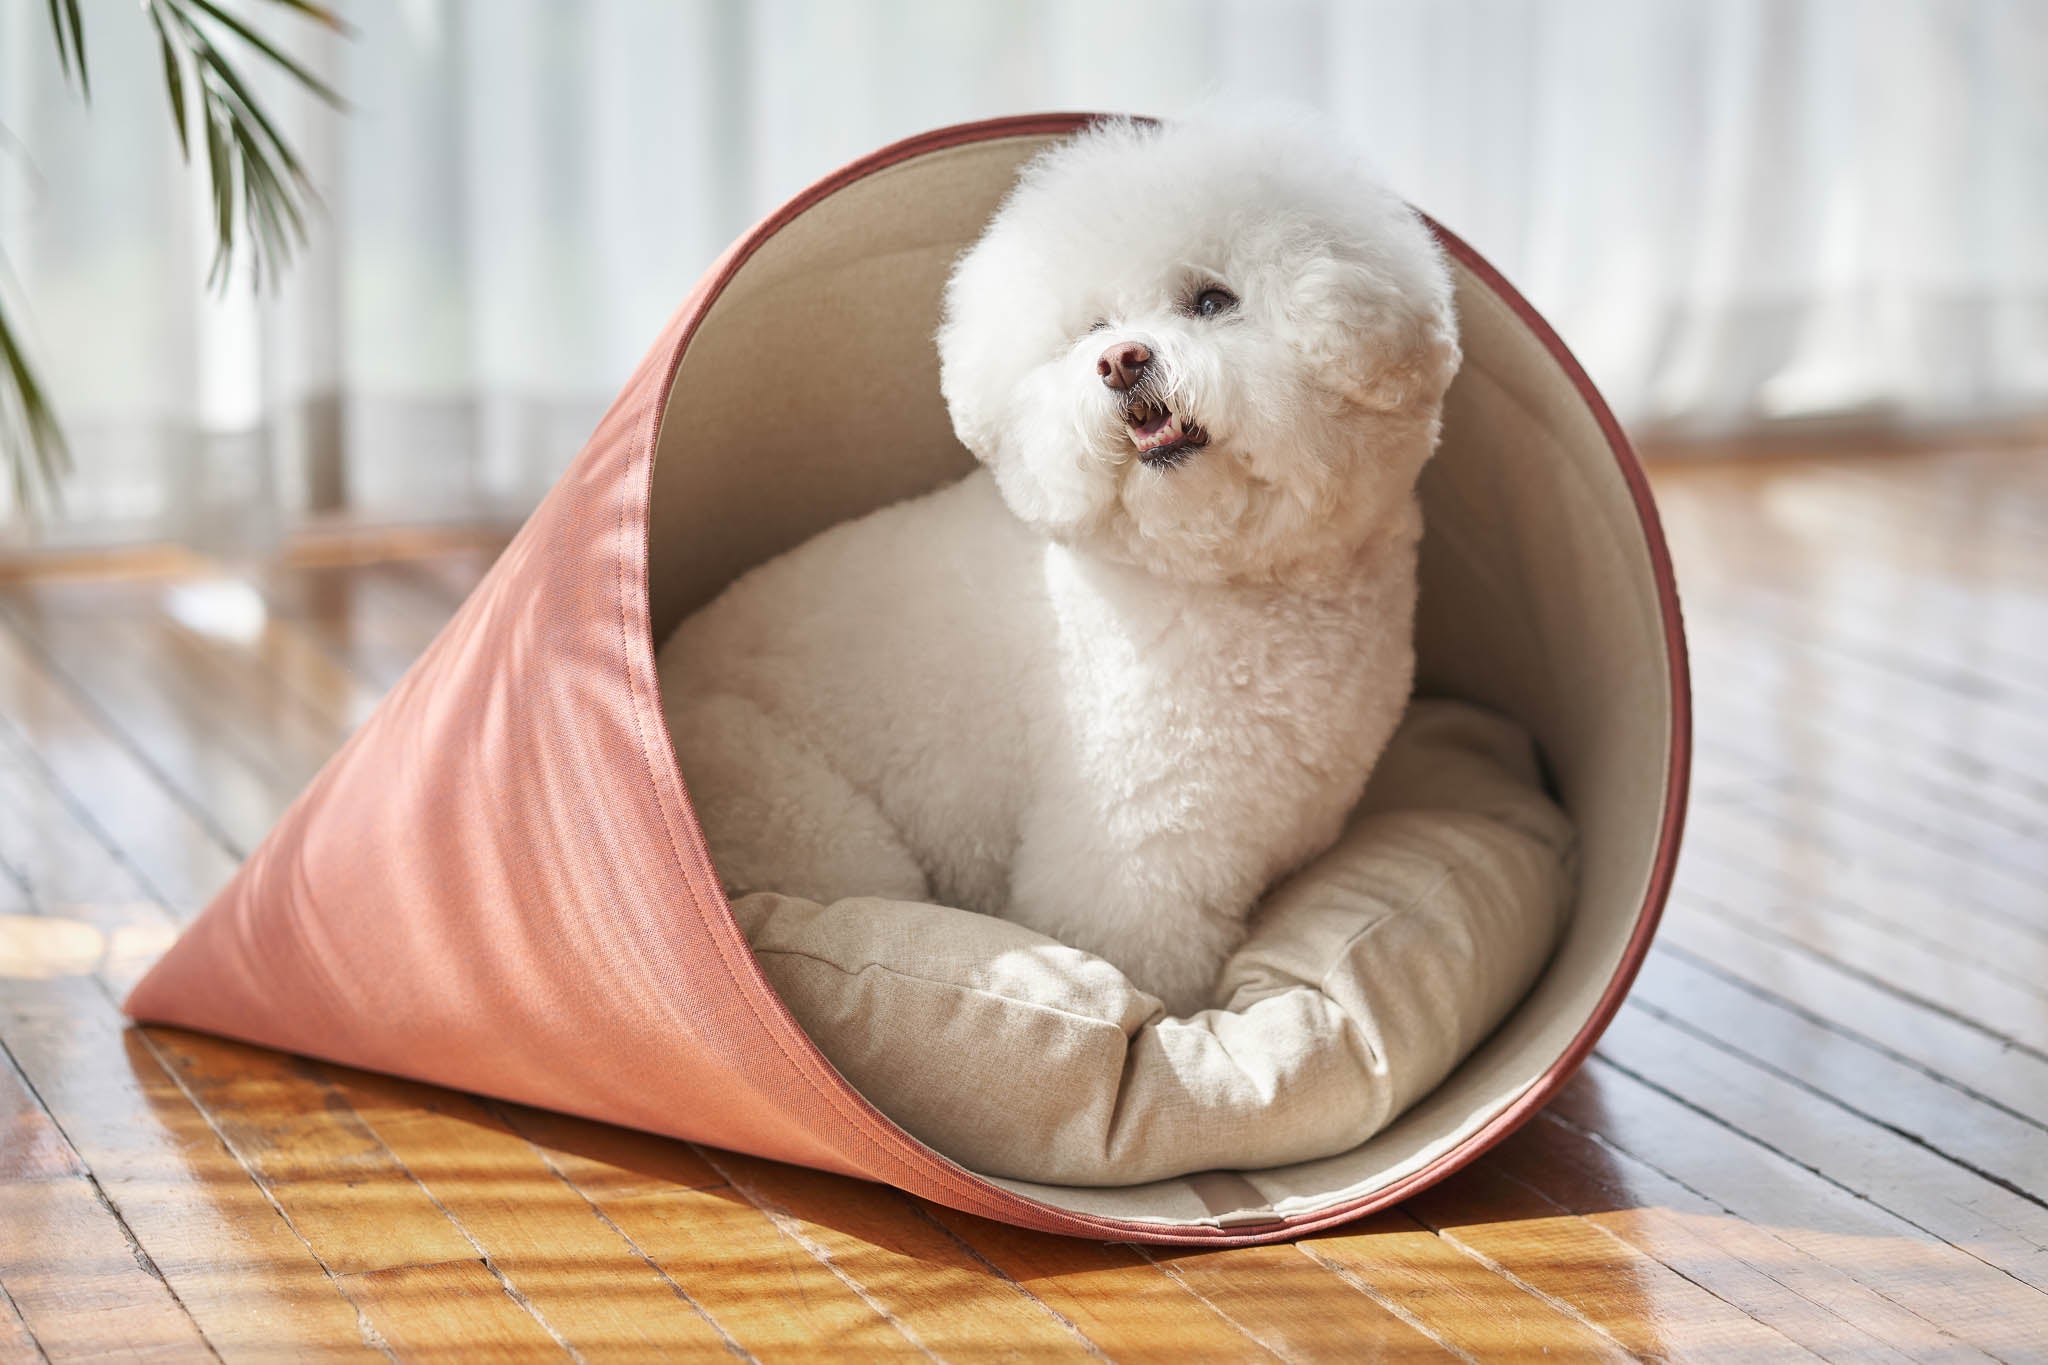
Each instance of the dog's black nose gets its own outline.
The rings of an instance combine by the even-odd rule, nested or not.
[[[1152,355],[1148,348],[1135,342],[1121,342],[1112,345],[1103,351],[1098,361],[1098,372],[1107,388],[1120,391],[1127,390],[1135,384],[1143,370],[1151,361]]]

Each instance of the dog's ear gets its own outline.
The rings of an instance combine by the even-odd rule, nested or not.
[[[1369,411],[1400,416],[1417,416],[1439,404],[1462,359],[1449,282],[1440,260],[1383,262],[1329,255],[1315,260],[1296,274],[1292,297],[1293,311],[1301,327],[1301,348],[1336,393]]]
[[[984,272],[971,270],[972,253],[957,261],[942,294],[940,322],[934,336],[939,363],[941,392],[958,439],[978,460],[987,461],[994,443],[998,414],[992,410],[989,395],[1001,386],[989,373],[996,362],[984,336],[979,336],[960,320],[990,288]]]
[[[1042,360],[1057,353],[1060,333],[1053,303],[1057,293],[1032,278],[1033,260],[1000,219],[958,262],[944,289],[936,341],[940,364],[940,388],[958,440],[992,473],[1008,506],[1025,523],[1056,537],[1087,520],[1102,504],[1103,471],[1049,414],[1065,411],[1057,369]]]

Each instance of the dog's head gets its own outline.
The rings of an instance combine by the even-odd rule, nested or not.
[[[959,439],[991,469],[1011,509],[1050,536],[1177,577],[1205,581],[1276,581],[1342,566],[1379,533],[1406,522],[1415,478],[1436,443],[1442,397],[1460,360],[1448,273],[1433,238],[1414,212],[1307,130],[1275,124],[1230,128],[1195,123],[1158,126],[1115,121],[1100,124],[1038,157],[948,281],[939,338],[943,390]]]

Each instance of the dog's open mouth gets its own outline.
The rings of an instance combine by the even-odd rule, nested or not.
[[[1125,408],[1124,417],[1131,438],[1145,464],[1157,467],[1178,464],[1194,451],[1207,444],[1209,435],[1198,425],[1185,422],[1181,416],[1157,401],[1135,397]]]

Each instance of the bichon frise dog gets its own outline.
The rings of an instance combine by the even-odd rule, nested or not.
[[[1335,839],[1403,709],[1410,689],[1419,511],[1413,485],[1438,439],[1441,400],[1460,359],[1447,268],[1418,216],[1321,140],[1296,129],[1103,123],[1037,158],[949,279],[937,341],[954,430],[984,467],[960,482],[833,528],[747,574],[677,629],[660,658],[672,738],[717,867],[734,891],[771,890],[822,901],[861,896],[936,901],[1008,918],[1104,958],[1178,1014],[1199,1010],[1263,889]]]

